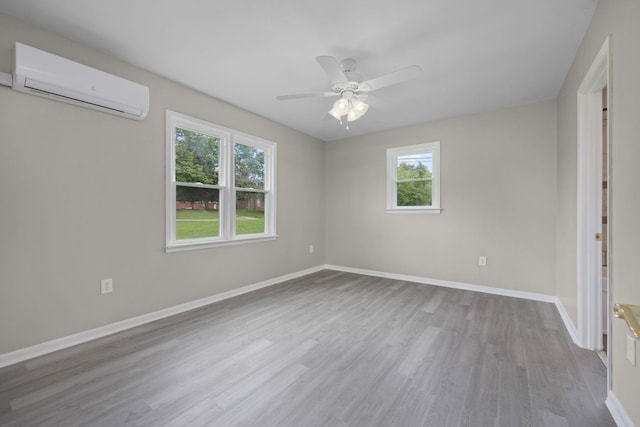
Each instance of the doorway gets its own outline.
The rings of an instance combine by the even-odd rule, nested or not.
[[[601,251],[602,255],[601,260],[602,264],[601,273],[601,292],[602,322],[601,341],[599,345],[596,349],[599,355],[605,364],[608,350],[608,338],[609,318],[608,314],[609,300],[608,296],[609,294],[608,283],[609,279],[608,268],[608,238],[609,234],[608,229],[608,197],[609,193],[608,186],[609,182],[608,129],[608,90],[606,86],[602,89],[602,162],[601,175],[602,179],[601,194],[601,210],[602,214],[601,225]]]
[[[598,351],[610,372],[610,361],[606,356],[606,352],[610,347],[608,342],[611,313],[608,298],[611,281],[611,265],[610,261],[611,243],[609,230],[611,205],[610,201],[611,187],[610,174],[611,170],[610,155],[611,88],[610,73],[609,37],[608,36],[578,90],[578,190],[577,270],[578,322],[577,326],[578,344],[587,349]]]

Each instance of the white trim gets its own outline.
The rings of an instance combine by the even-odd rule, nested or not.
[[[266,287],[324,270],[332,270],[432,285],[525,299],[537,301],[554,303],[572,339],[577,343],[575,327],[571,321],[564,307],[557,297],[544,294],[526,292],[444,280],[364,269],[325,264],[264,281],[157,311],[78,333],[0,355],[0,368],[100,338],[158,320]]]
[[[228,128],[167,109],[165,113],[166,123],[165,208],[165,253],[272,240],[277,239],[276,226],[276,166],[277,146],[275,142]],[[234,148],[236,143],[264,150],[264,163],[265,173],[263,190],[248,189],[247,191],[264,194],[264,233],[235,235],[236,191],[245,191],[235,188],[234,175]],[[176,127],[208,135],[219,139],[219,175],[217,184],[184,183],[176,182],[175,171],[175,157]],[[176,235],[176,186],[217,189],[219,193],[219,231],[218,236],[177,240]]]
[[[386,214],[428,214],[441,213],[441,209],[435,208],[394,208],[392,209],[386,209]]]
[[[574,344],[579,345],[577,330],[566,309],[558,297],[556,297],[554,302],[559,313],[567,330]]]
[[[170,246],[165,246],[165,252],[169,253],[186,251],[203,249],[220,247],[237,245],[249,243],[256,243],[276,240],[280,236],[272,235],[265,236],[257,234],[253,234],[251,235],[240,235],[231,240],[211,240],[203,241],[189,240],[179,241],[185,243],[177,243]]]
[[[607,85],[609,97],[611,93],[609,50],[611,40],[608,35],[577,91],[578,113],[577,119],[578,133],[577,148],[578,152],[577,223],[577,328],[578,346],[592,350],[598,349],[601,335],[603,314],[600,302],[602,293],[601,284],[601,243],[595,241],[595,233],[601,232],[601,210],[597,210],[602,195],[596,189],[601,188],[602,155],[598,156],[602,141],[602,89]]]
[[[612,390],[609,390],[605,403],[618,427],[635,427],[635,425],[630,417],[624,409],[623,405],[619,401],[615,395]]]
[[[386,150],[387,171],[386,210],[387,213],[440,213],[440,141],[434,141],[434,142],[418,144],[409,146],[393,147]],[[432,153],[432,177],[426,180],[431,181],[431,196],[432,198],[430,206],[408,206],[410,207],[397,206],[397,165],[397,158],[400,156],[416,154],[421,154],[424,153]]]
[[[204,306],[250,292],[323,270],[324,266],[317,266],[311,268],[292,273],[207,297],[163,309],[100,327],[84,331],[7,353],[0,354],[0,368],[80,344],[116,333]]]
[[[390,273],[364,269],[330,265],[324,265],[325,269],[347,272],[385,278],[407,281],[424,284],[440,286],[449,288],[467,290],[503,296],[519,298],[537,301],[553,303],[556,307],[567,331],[574,343],[578,344],[576,328],[567,312],[564,306],[556,296],[544,294],[519,291],[473,284],[434,279],[424,277]]]
[[[229,206],[234,208],[231,214],[235,215],[236,192],[254,192],[264,194],[265,231],[261,236],[265,235],[273,237],[277,237],[276,230],[276,202],[277,144],[267,140],[240,132],[234,131],[232,134],[232,143],[230,147],[231,151],[229,156],[230,166],[235,167],[234,156],[235,143],[260,149],[264,151],[264,170],[265,172],[263,190],[248,189],[236,187],[235,180],[235,173],[230,176],[232,183],[232,197]],[[242,240],[243,237],[248,235],[237,235],[235,231],[236,222],[231,220],[232,226],[232,239],[237,239]]]
[[[0,85],[11,87],[13,84],[13,75],[9,73],[1,72],[0,73]]]
[[[331,265],[324,265],[324,269],[353,273],[371,276],[412,282],[430,285],[440,286],[449,288],[473,291],[484,293],[525,299],[544,302],[556,303],[557,298],[551,295],[506,289],[466,283],[408,275],[392,273],[356,268]]]

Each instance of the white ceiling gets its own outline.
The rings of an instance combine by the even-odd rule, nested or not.
[[[108,0],[0,0],[0,12],[20,18],[138,66],[325,141],[333,140],[450,117],[524,104],[556,97],[592,16],[597,0],[271,0]],[[334,98],[313,98],[285,101],[275,100],[276,95],[329,90],[331,85],[314,58],[319,55],[331,55],[339,60],[350,57],[358,61],[358,71],[365,80],[412,65],[419,65],[424,71],[416,80],[376,91],[369,99],[370,108],[366,115],[346,129],[334,119],[325,119]]]

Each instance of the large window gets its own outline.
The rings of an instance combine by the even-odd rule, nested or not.
[[[276,147],[275,143],[167,110],[167,167],[166,250],[170,251],[208,247],[275,238],[275,161]]]
[[[428,143],[387,149],[387,212],[416,212],[435,213],[440,212],[440,187],[439,182],[440,142]]]

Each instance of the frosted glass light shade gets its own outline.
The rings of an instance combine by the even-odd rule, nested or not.
[[[341,120],[344,115],[347,115],[347,121],[356,121],[366,113],[368,109],[368,105],[359,99],[354,99],[340,98],[334,103],[332,108],[329,112],[329,114],[338,120]]]
[[[366,113],[368,109],[368,105],[362,101],[357,99],[351,101],[352,105],[347,114],[347,121],[354,121],[360,118]]]
[[[348,100],[344,98],[340,98],[333,104],[333,108],[328,113],[338,120],[340,120],[343,115],[347,114],[350,108],[350,104]]]

